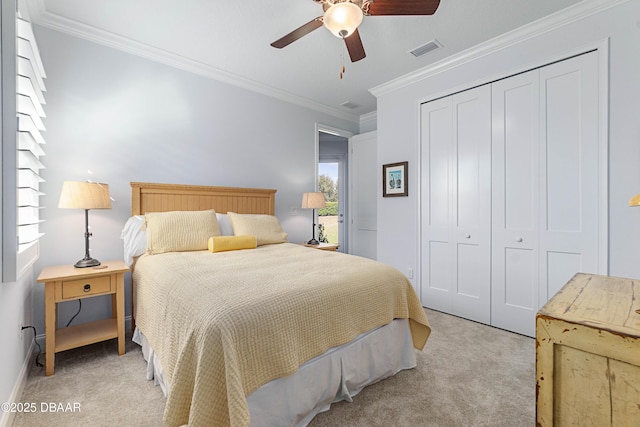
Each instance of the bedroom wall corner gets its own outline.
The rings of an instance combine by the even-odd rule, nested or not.
[[[360,117],[359,132],[361,134],[377,130],[377,111],[373,111],[373,112],[365,114]]]

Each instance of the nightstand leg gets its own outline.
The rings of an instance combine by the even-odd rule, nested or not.
[[[45,374],[49,376],[54,374],[55,352],[56,319],[55,286],[55,282],[47,282],[45,288],[45,332],[46,346],[45,369]]]
[[[118,354],[122,356],[125,352],[124,318],[124,273],[117,273],[117,287],[115,296],[116,300],[116,314],[117,329],[118,339]]]

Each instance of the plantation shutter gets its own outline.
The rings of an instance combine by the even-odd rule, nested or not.
[[[40,192],[39,185],[43,180],[39,172],[45,168],[40,159],[45,155],[44,147],[46,142],[42,134],[46,129],[43,120],[46,116],[43,106],[46,102],[43,93],[46,89],[44,84],[45,72],[31,25],[23,11],[19,8],[16,23],[17,44],[16,49],[17,54],[16,61],[17,76],[16,85],[17,97],[16,101],[17,123],[17,217],[18,257],[18,272],[33,263],[38,257],[38,239],[44,234],[40,232],[40,196],[44,193]]]

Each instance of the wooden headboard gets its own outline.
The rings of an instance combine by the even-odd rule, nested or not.
[[[277,190],[271,189],[263,189],[189,185],[151,183],[131,182],[132,200],[131,215],[143,215],[148,212],[187,211],[213,209],[219,213],[227,213],[228,211],[247,214],[264,214],[275,215],[275,194]]]

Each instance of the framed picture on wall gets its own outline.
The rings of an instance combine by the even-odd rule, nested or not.
[[[383,197],[408,196],[408,181],[407,177],[408,165],[407,161],[403,162],[387,164],[383,165],[382,171],[383,179]]]

